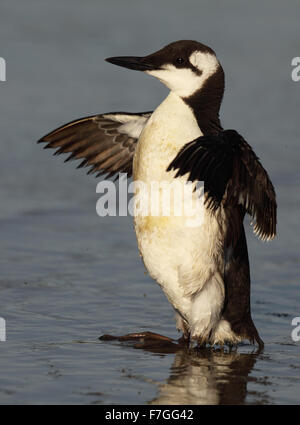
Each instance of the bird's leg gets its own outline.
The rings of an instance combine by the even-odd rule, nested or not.
[[[180,315],[178,311],[176,311],[175,318],[176,323],[176,327],[179,332],[182,332],[182,336],[178,339],[177,338],[177,343],[180,345],[185,346],[189,346],[190,344],[190,333],[188,325],[186,320]]]
[[[142,348],[151,349],[158,348],[171,349],[176,350],[184,347],[189,345],[189,335],[184,335],[177,340],[167,337],[163,335],[152,332],[146,331],[141,332],[131,333],[122,336],[102,335],[99,339],[103,341],[108,341],[115,340],[123,342],[128,341],[137,341],[137,344],[134,345],[135,348]]]
[[[206,344],[210,342],[211,336],[213,331],[216,327],[220,320],[223,306],[224,304],[225,293],[223,277],[217,269],[209,278],[208,278],[200,291],[194,295],[191,311],[190,329],[191,333],[191,339],[194,340],[199,348],[203,348]]]
[[[187,334],[183,333],[183,334],[177,341],[178,344],[182,346],[189,346],[190,342],[190,335],[188,332]]]
[[[169,342],[174,342],[174,340],[170,338],[153,332],[146,331],[142,332],[131,333],[121,336],[103,335],[98,339],[103,340],[114,340],[123,341],[140,340]]]
[[[182,337],[176,340],[154,332],[146,331],[131,333],[122,336],[102,335],[99,339],[103,341],[117,340],[122,342],[127,341],[136,341],[139,343],[134,346],[138,348],[144,348],[145,346],[160,347],[173,347],[180,348],[178,347],[188,346],[190,342],[190,336],[189,331],[187,327],[180,317],[177,313],[177,329],[182,331]]]

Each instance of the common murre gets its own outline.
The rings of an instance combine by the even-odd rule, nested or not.
[[[144,57],[121,57],[107,58],[108,62],[131,69],[142,71],[159,79],[170,89],[170,93],[154,112],[139,113],[135,114],[122,112],[97,115],[80,119],[67,124],[45,136],[39,142],[47,142],[46,148],[58,148],[55,154],[71,152],[69,159],[84,159],[77,167],[92,166],[88,173],[107,174],[108,178],[120,172],[127,173],[137,180],[146,182],[177,179],[205,182],[205,208],[203,225],[195,229],[185,228],[185,217],[135,217],[135,226],[139,249],[150,275],[159,283],[175,310],[177,328],[183,332],[182,344],[194,339],[199,345],[228,343],[235,344],[244,339],[263,345],[251,318],[250,307],[250,276],[247,247],[243,223],[245,213],[250,214],[255,221],[254,230],[263,240],[272,239],[276,232],[276,200],[274,188],[267,174],[249,145],[235,130],[222,130],[219,113],[224,91],[224,72],[212,49],[198,42],[185,40],[172,43],[157,52]],[[148,338],[164,342],[170,339],[159,335],[146,332],[128,335],[123,338]]]

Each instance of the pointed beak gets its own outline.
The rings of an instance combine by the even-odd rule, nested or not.
[[[150,63],[145,57],[123,56],[119,57],[112,57],[105,59],[107,62],[123,67],[134,70],[142,71],[153,70],[154,68],[153,64]]]

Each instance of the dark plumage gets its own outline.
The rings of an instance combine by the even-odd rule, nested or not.
[[[234,207],[240,205],[244,207],[246,212],[255,219],[254,232],[264,240],[274,238],[276,231],[276,197],[274,188],[264,168],[250,146],[236,130],[225,130],[216,135],[209,135],[200,137],[185,145],[170,164],[167,170],[177,169],[176,177],[189,173],[189,181],[204,181],[204,187],[206,195],[205,204],[215,212],[222,202],[225,208]]]

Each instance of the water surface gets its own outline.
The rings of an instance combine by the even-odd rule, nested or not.
[[[13,0],[1,3],[0,32],[0,56],[7,60],[7,82],[0,83],[1,133],[0,156],[0,251],[0,316],[7,320],[7,342],[0,342],[0,403],[17,404],[32,403],[129,404],[134,403],[257,404],[299,403],[300,379],[299,344],[291,339],[292,317],[300,316],[299,271],[299,119],[300,84],[290,79],[292,57],[299,56],[298,1],[289,1],[289,7],[278,1],[253,2],[244,5],[233,2],[167,0],[163,2],[118,1],[110,2],[88,1],[83,4],[79,0],[43,2],[34,0],[21,1]],[[182,350],[172,354],[157,353],[114,342],[100,342],[97,337],[104,333],[121,334],[138,330],[151,330],[176,338],[173,311],[159,288],[145,272],[137,251],[131,218],[99,218],[96,214],[96,180],[55,158],[35,143],[41,136],[63,123],[82,116],[114,110],[140,111],[154,108],[168,92],[157,81],[141,74],[114,67],[102,61],[105,57],[117,55],[143,55],[181,38],[196,39],[212,46],[220,57],[226,74],[226,92],[222,112],[223,126],[239,130],[254,148],[269,172],[277,190],[279,230],[276,241],[264,244],[255,239],[247,225],[252,278],[252,315],[265,343],[265,350],[259,354],[252,346],[244,345],[231,352],[205,350],[196,355]]]

